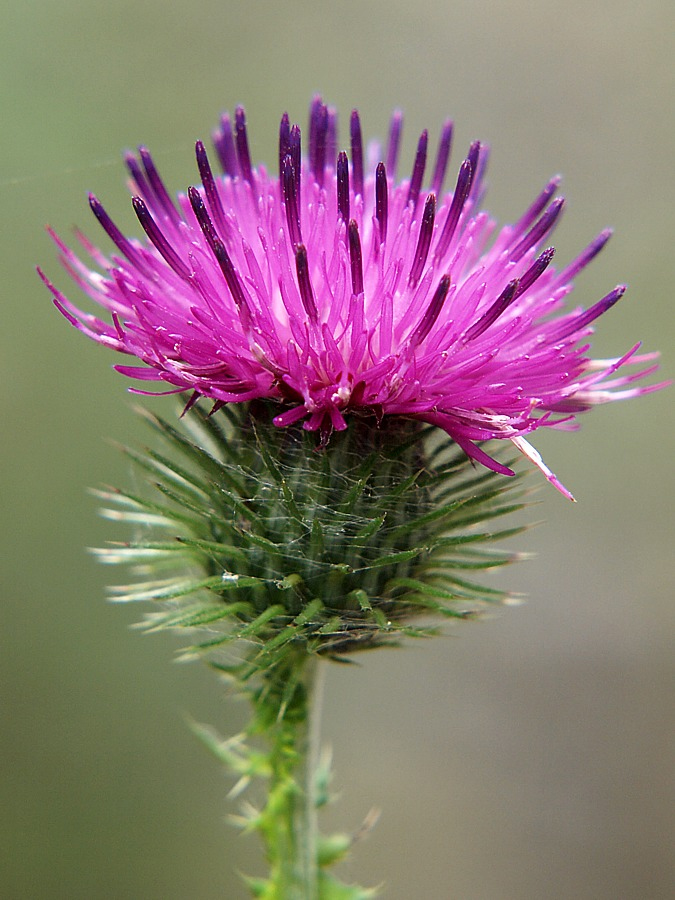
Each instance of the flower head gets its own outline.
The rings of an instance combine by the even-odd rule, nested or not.
[[[573,427],[575,415],[601,402],[640,395],[661,386],[632,386],[655,369],[653,354],[637,356],[638,344],[616,359],[592,360],[587,355],[594,321],[620,299],[626,287],[620,285],[587,309],[564,307],[575,277],[603,247],[612,232],[605,230],[569,265],[556,271],[548,240],[564,206],[554,177],[515,223],[499,229],[480,205],[488,149],[476,141],[462,162],[452,191],[443,193],[453,123],[444,123],[430,179],[426,181],[428,134],[421,134],[410,179],[396,180],[402,116],[394,114],[385,154],[374,144],[364,156],[359,113],[350,114],[350,152],[338,152],[336,112],[316,97],[311,105],[307,157],[302,157],[300,128],[281,117],[277,174],[251,164],[244,109],[223,116],[213,141],[224,175],[215,175],[202,141],[195,144],[200,183],[172,200],[147,149],[126,155],[135,212],[148,239],[126,238],[92,194],[91,209],[117,249],[110,259],[80,234],[82,246],[105,274],[92,269],[55,235],[63,263],[79,286],[110,314],[110,322],[79,309],[43,276],[62,315],[89,337],[144,364],[115,366],[125,376],[167,384],[170,392],[188,391],[214,400],[215,407],[263,398],[280,404],[274,422],[279,428],[301,421],[325,443],[333,430],[345,430],[352,415],[401,416],[440,426],[472,458],[500,473],[514,474],[478,445],[489,439],[509,439],[539,467],[559,490],[571,497],[524,437],[541,426]]]

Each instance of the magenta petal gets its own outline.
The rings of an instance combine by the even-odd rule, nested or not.
[[[301,141],[300,127],[282,116],[274,176],[252,162],[244,109],[223,116],[213,141],[224,175],[214,173],[202,141],[196,143],[197,168],[203,183],[172,200],[146,148],[126,158],[145,242],[125,236],[92,194],[90,208],[119,255],[109,257],[81,235],[78,240],[100,271],[91,268],[52,233],[65,271],[103,312],[101,318],[77,307],[40,273],[60,313],[78,330],[104,346],[136,358],[140,365],[117,365],[117,371],[140,382],[157,381],[220,405],[262,399],[279,405],[273,422],[283,429],[301,421],[325,445],[332,432],[347,429],[352,413],[410,417],[442,427],[473,460],[506,476],[514,473],[476,444],[487,440],[512,441],[565,496],[571,497],[524,437],[542,426],[573,427],[575,415],[611,400],[640,396],[665,385],[643,383],[655,370],[653,353],[637,357],[637,346],[615,359],[594,361],[587,356],[594,323],[624,294],[622,285],[586,309],[563,309],[575,277],[606,244],[611,231],[605,230],[558,273],[547,241],[563,210],[563,198],[554,198],[560,179],[552,179],[515,223],[500,230],[479,208],[488,148],[475,141],[461,165],[452,191],[441,193],[449,158],[453,123],[443,125],[429,188],[424,185],[429,134],[421,134],[409,179],[396,181],[403,121],[399,112],[392,119],[387,154],[368,172],[359,112],[352,111],[346,145],[337,144],[336,113],[317,96],[311,104],[309,134]]]

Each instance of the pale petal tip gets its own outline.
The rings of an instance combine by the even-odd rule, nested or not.
[[[572,502],[577,502],[573,495],[562,483],[544,462],[539,452],[527,441],[521,436],[511,438],[511,442],[533,463],[537,466],[551,484],[564,496]]]

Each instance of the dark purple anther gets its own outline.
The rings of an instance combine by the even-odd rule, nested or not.
[[[337,198],[338,212],[345,224],[349,222],[350,201],[349,192],[349,169],[347,153],[343,151],[339,153],[337,160]]]
[[[289,141],[289,153],[293,165],[295,176],[295,187],[298,209],[301,210],[301,129],[296,123],[291,127]]]
[[[235,111],[235,138],[237,157],[243,178],[254,187],[254,178],[248,143],[245,112],[243,107],[238,106]]]
[[[470,158],[466,158],[460,167],[457,182],[450,207],[435,253],[435,259],[441,259],[445,254],[455,233],[460,217],[469,194],[474,174],[474,170]]]
[[[388,187],[386,169],[384,164],[381,162],[377,165],[376,172],[376,218],[378,222],[380,235],[379,234],[380,243],[385,243],[387,231],[388,207]]]
[[[431,184],[431,190],[437,197],[441,195],[445,175],[449,158],[452,141],[453,129],[453,122],[449,120],[444,123],[440,137],[438,151]]]
[[[141,166],[135,155],[129,151],[124,156],[125,163],[134,182],[137,188],[136,193],[144,198],[150,203],[152,199],[152,190],[148,182]]]
[[[353,294],[357,295],[362,294],[364,289],[361,244],[358,230],[358,226],[355,220],[351,219],[348,226],[348,235],[352,286]]]
[[[471,185],[470,196],[477,194],[481,185],[487,164],[490,148],[479,141],[474,141],[469,149],[469,153],[467,159],[469,159],[473,168],[473,177],[471,181]]]
[[[400,111],[396,111],[392,116],[390,123],[390,127],[388,145],[386,157],[386,168],[391,178],[395,181],[402,128],[403,124],[403,116]]]
[[[413,216],[416,209],[422,184],[426,163],[428,140],[428,133],[425,129],[419,138],[417,150],[411,178],[407,200],[407,205],[412,203],[413,209]]]
[[[223,171],[228,177],[235,178],[240,172],[235,147],[234,138],[230,116],[227,114],[223,114],[220,123],[220,129],[213,133],[213,142]]]
[[[333,107],[328,107],[327,115],[328,121],[327,126],[326,149],[326,158],[330,166],[337,156],[337,110]]]
[[[555,330],[552,334],[552,339],[558,341],[587,328],[593,321],[608,310],[622,297],[626,290],[626,285],[619,285],[590,308],[580,315],[571,314],[568,318],[567,322],[563,321],[559,330]]]
[[[286,111],[281,118],[279,133],[279,150],[278,154],[279,168],[279,173],[280,185],[283,180],[283,169],[285,157],[290,153],[290,123],[288,114]]]
[[[514,227],[514,231],[524,231],[528,229],[546,207],[560,184],[561,177],[557,176],[550,180],[541,192],[526,211]]]
[[[175,207],[157,170],[150,153],[146,147],[141,146],[139,149],[139,154],[150,186],[158,205],[164,212],[170,220],[176,223],[180,220]]]
[[[209,244],[212,247],[215,241],[219,240],[219,236],[215,229],[206,209],[203,199],[199,190],[195,186],[190,186],[187,192],[190,203],[199,225]]]
[[[409,340],[409,344],[413,348],[417,346],[427,337],[439,315],[446,299],[450,287],[451,281],[450,276],[446,274],[441,279],[432,299],[423,316]]]
[[[196,187],[188,187],[188,196],[193,210],[203,233],[211,249],[225,279],[233,299],[242,316],[243,322],[248,322],[250,316],[246,299],[236,270],[222,241],[218,235],[209,216],[199,191]]]
[[[109,216],[96,196],[89,193],[89,204],[92,211],[103,228],[113,242],[124,256],[135,266],[145,274],[149,274],[147,268],[143,261],[141,256],[126,237],[120,231]]]
[[[295,249],[295,253],[296,269],[300,294],[303,306],[311,322],[314,323],[318,322],[318,314],[309,273],[308,261],[306,248],[303,244],[299,244]]]
[[[509,283],[489,309],[468,329],[464,337],[465,342],[473,340],[485,332],[502,314],[519,294],[520,283],[518,279],[514,279]]]
[[[284,161],[283,180],[283,194],[290,240],[294,246],[302,243],[301,231],[300,214],[297,195],[297,183],[295,170],[291,156],[287,155]]]
[[[296,179],[299,179],[301,171],[301,129],[296,123],[290,128],[289,141],[289,147],[288,152],[291,157],[296,175]]]
[[[572,280],[603,248],[613,233],[613,229],[609,228],[603,230],[585,249],[582,253],[567,266],[564,270],[560,272],[557,278],[557,282],[567,282]]]
[[[313,171],[312,165],[313,161],[313,152],[316,145],[316,134],[319,112],[323,105],[322,100],[320,95],[315,95],[311,101],[309,115],[309,149],[310,169]]]
[[[431,192],[427,197],[425,204],[420,230],[419,236],[414,258],[409,277],[409,284],[412,288],[416,286],[421,276],[428,256],[433,230],[436,208],[436,196]]]
[[[170,267],[183,279],[190,280],[190,271],[180,259],[154,220],[142,198],[135,196],[132,200],[132,205],[141,225],[149,239]]]
[[[467,159],[471,162],[474,172],[477,171],[479,158],[480,157],[481,145],[479,141],[474,141],[470,146],[469,151],[467,155]]]
[[[227,230],[225,215],[212,171],[204,145],[201,141],[197,141],[195,145],[197,164],[211,214],[223,236]]]
[[[515,246],[511,251],[509,257],[510,261],[517,261],[522,258],[529,249],[535,246],[546,237],[546,236],[553,228],[562,210],[564,203],[564,198],[557,198],[549,207],[540,218]]]
[[[549,247],[541,253],[530,267],[519,280],[519,287],[517,292],[517,296],[521,295],[532,286],[543,273],[549,265],[553,258],[555,253],[555,247]]]
[[[359,195],[363,196],[364,188],[363,146],[362,139],[361,126],[358,112],[355,108],[351,114],[350,124],[351,152],[353,184],[353,190],[355,196]]]
[[[325,167],[326,161],[326,152],[328,125],[328,112],[327,108],[324,104],[320,104],[314,115],[314,145],[310,147],[310,159],[311,169],[316,181],[323,188]]]

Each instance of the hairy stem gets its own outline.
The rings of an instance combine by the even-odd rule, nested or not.
[[[294,653],[281,670],[274,673],[257,697],[258,724],[264,726],[266,738],[270,745],[269,764],[270,779],[267,803],[260,816],[260,825],[271,869],[266,900],[319,900],[318,833],[316,783],[320,735],[320,711],[323,676],[323,666],[316,657]]]
[[[321,746],[321,724],[326,668],[327,663],[319,657],[312,659],[312,681],[308,698],[308,718],[307,742],[303,776],[305,805],[305,818],[307,850],[306,855],[313,869],[315,881],[318,870],[318,840],[319,836],[318,819],[317,777],[320,762]]]

